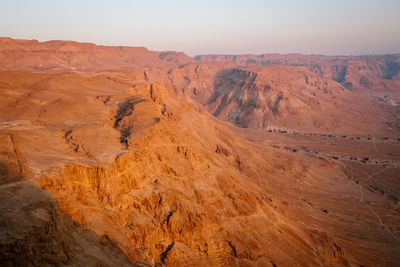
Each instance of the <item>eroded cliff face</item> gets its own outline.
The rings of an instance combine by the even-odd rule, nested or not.
[[[235,64],[239,66],[275,66],[280,65],[303,66],[312,72],[322,77],[328,82],[335,81],[339,83],[354,94],[356,98],[364,97],[377,104],[385,108],[397,116],[400,114],[400,99],[398,93],[398,89],[400,86],[400,54],[388,55],[346,56],[329,56],[290,54],[283,55],[281,54],[263,54],[261,55],[237,55],[233,56],[215,55],[203,55],[194,57],[199,62],[206,63]]]
[[[380,106],[370,100],[370,96],[363,96],[356,92],[347,90],[343,85],[321,74],[317,74],[305,67],[295,66],[240,67],[228,63],[203,64],[189,64],[178,68],[156,69],[147,69],[145,73],[148,81],[159,81],[164,84],[176,95],[188,97],[205,106],[208,112],[221,119],[232,123],[240,127],[262,130],[277,130],[293,132],[322,133],[330,134],[334,133],[343,134],[355,133],[370,134],[372,125],[377,125],[376,130],[388,132],[398,131],[396,114],[392,110],[393,105]],[[388,101],[397,95],[393,95],[384,99]],[[386,129],[389,124],[392,130]]]
[[[400,56],[397,54],[393,55],[371,56],[329,56],[290,54],[283,55],[281,54],[268,54],[254,55],[249,54],[245,55],[199,55],[194,58],[199,62],[233,62],[239,65],[244,66],[258,65],[262,66],[277,65],[282,65],[305,66],[316,73],[330,79],[338,82],[350,90],[370,90],[395,89],[399,85],[398,80],[398,76],[400,69]]]
[[[113,266],[131,266],[132,264],[118,246],[106,236],[99,236],[89,230],[82,228],[60,209],[56,200],[47,192],[35,186],[21,176],[18,170],[12,170],[1,162],[0,167],[0,223],[2,230],[0,236],[0,257],[1,265],[8,266],[95,266],[100,265]]]
[[[274,127],[310,131],[317,123],[321,131],[331,128],[329,119],[326,115],[333,112],[338,103],[348,100],[351,96],[339,85],[312,74],[303,68],[275,67],[273,68],[245,69],[233,69],[223,70],[217,73],[214,93],[209,99],[206,106],[213,115],[245,128],[265,129]]]
[[[245,148],[234,144],[240,141],[234,134],[220,126],[209,115],[196,113],[184,107],[190,103],[167,97],[166,89],[154,84],[141,86],[143,102],[134,105],[132,114],[123,118],[132,125],[128,141],[129,150],[107,167],[67,164],[58,172],[50,173],[40,181],[40,185],[57,197],[62,208],[70,214],[75,221],[101,235],[106,235],[117,242],[132,261],[153,265],[164,264],[173,266],[258,264],[262,265],[343,263],[348,262],[339,251],[335,250],[331,237],[326,236],[324,243],[314,239],[290,218],[282,215],[278,208],[282,202],[263,190],[255,181],[258,175],[251,178],[245,174],[251,172],[250,158],[241,159]],[[263,179],[276,179],[267,170],[271,163],[261,160],[258,167],[265,170]],[[297,173],[301,167],[299,162],[288,168]],[[271,153],[266,159],[275,157]]]

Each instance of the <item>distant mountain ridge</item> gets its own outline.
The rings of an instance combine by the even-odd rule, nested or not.
[[[259,55],[249,54],[243,54],[241,55],[199,55],[194,57],[197,62],[233,62],[242,66],[249,66],[256,65],[260,66],[279,65],[305,66],[316,73],[324,76],[340,83],[349,89],[374,88],[386,89],[396,87],[392,83],[400,80],[400,54],[384,55],[348,56],[331,56],[313,55],[291,54],[263,54]]]
[[[8,38],[0,38],[0,70],[33,70],[64,69],[89,70],[118,69],[129,68],[148,65],[157,66],[172,64],[184,64],[194,62],[194,59],[181,52],[166,51],[162,52],[151,51],[144,47],[106,46],[96,45],[92,43],[82,43],[71,41],[54,41],[40,42],[36,40],[20,40]]]

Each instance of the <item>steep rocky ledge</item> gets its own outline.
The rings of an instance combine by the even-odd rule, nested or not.
[[[115,243],[105,235],[99,236],[90,230],[84,228],[71,220],[70,216],[61,211],[56,200],[47,192],[26,181],[20,174],[9,169],[4,164],[0,162],[0,225],[2,230],[0,234],[0,266],[7,266],[100,266],[133,266]]]

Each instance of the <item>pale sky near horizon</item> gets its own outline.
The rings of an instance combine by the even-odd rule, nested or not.
[[[67,1],[51,0],[0,0],[0,36],[23,39],[36,39],[41,41],[54,40],[72,40],[107,45],[144,46],[151,50],[169,50],[182,51],[190,55],[204,54],[277,53],[296,53],[338,55],[400,53],[400,0],[247,0],[243,1],[213,0],[194,1],[184,0],[157,1],[153,0],[144,1],[128,0],[71,0]]]

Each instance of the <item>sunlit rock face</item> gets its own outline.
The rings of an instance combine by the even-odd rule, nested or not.
[[[4,62],[0,76],[0,211],[0,262],[10,265],[200,266],[395,265],[399,264],[399,194],[400,140],[396,109],[396,57],[377,57],[365,66],[367,80],[350,88],[346,84],[363,71],[362,58],[345,57],[336,59],[301,55],[222,58],[219,63],[221,56],[191,58],[178,52],[154,52],[139,48],[102,47],[72,42],[39,42],[1,39],[0,62]],[[375,64],[383,72],[370,74],[370,64]],[[386,97],[382,94],[376,84],[387,86]],[[321,66],[307,65],[311,60]]]

